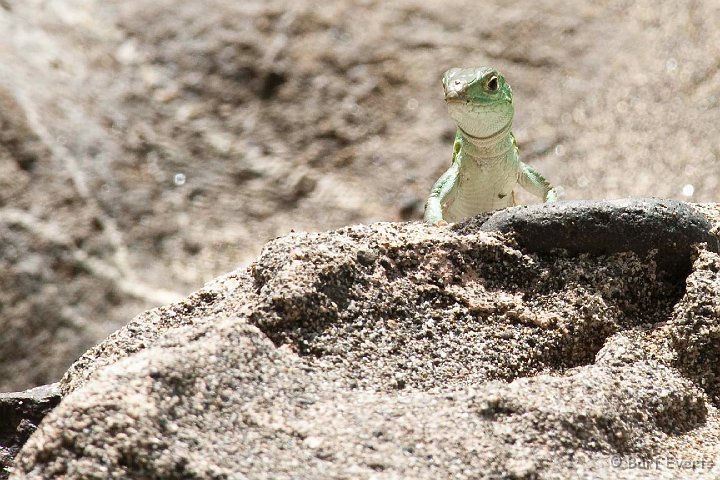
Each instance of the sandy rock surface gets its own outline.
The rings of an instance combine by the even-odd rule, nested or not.
[[[439,77],[450,66],[491,64],[502,70],[514,88],[517,112],[514,130],[524,158],[565,189],[567,199],[595,199],[643,195],[707,201],[715,201],[720,182],[714,126],[720,124],[719,11],[716,2],[618,1],[573,3],[545,0],[457,2],[402,0],[395,2],[341,1],[321,6],[311,1],[150,0],[74,0],[1,2],[0,7],[0,219],[0,327],[0,390],[15,390],[56,381],[79,354],[144,309],[178,300],[210,279],[254,259],[267,240],[290,231],[317,231],[357,223],[418,218],[426,192],[448,163],[453,127],[441,101]]]
[[[68,372],[60,385],[66,396],[20,452],[14,478],[494,478],[679,478],[702,479],[720,475],[720,369],[720,254],[708,245],[696,247],[689,272],[662,268],[654,251],[593,253],[534,252],[510,233],[485,232],[475,220],[449,228],[430,227],[417,223],[381,223],[348,227],[324,233],[297,233],[269,242],[253,264],[217,279],[182,302],[144,313],[83,356]],[[708,229],[718,234],[720,206],[706,205],[686,208],[706,215]],[[588,204],[565,217],[569,229],[598,205]],[[628,203],[623,208],[631,211],[643,202]],[[565,230],[555,233],[561,244]]]

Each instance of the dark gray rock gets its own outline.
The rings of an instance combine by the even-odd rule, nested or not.
[[[7,478],[15,457],[30,436],[37,428],[41,421],[60,401],[61,397],[58,384],[52,384],[37,387],[23,392],[0,393],[0,479]]]
[[[569,254],[587,253],[600,255],[631,251],[645,257],[651,250],[657,251],[652,257],[660,269],[666,271],[677,278],[682,278],[690,272],[696,245],[705,243],[710,251],[720,254],[720,239],[710,233],[711,225],[705,216],[686,203],[668,199],[644,198],[632,198],[606,201],[570,201],[547,204],[529,205],[500,211],[491,215],[483,215],[463,222],[454,227],[458,232],[485,231],[497,231],[511,235],[525,251],[545,253],[564,248]]]

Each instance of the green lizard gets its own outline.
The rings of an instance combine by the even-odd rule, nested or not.
[[[519,161],[518,148],[511,130],[514,113],[511,87],[500,73],[489,67],[473,68],[452,68],[445,72],[442,80],[447,107],[458,128],[455,138],[451,166],[438,180],[433,187],[426,203],[424,219],[429,224],[440,225],[455,222],[480,213],[515,205],[514,188],[518,184],[547,203],[557,200],[557,192],[542,175],[531,167]]]

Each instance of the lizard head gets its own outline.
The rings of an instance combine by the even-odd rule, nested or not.
[[[480,67],[476,68],[452,68],[446,71],[443,76],[443,84],[446,103],[450,114],[462,131],[472,137],[487,138],[509,127],[513,119],[514,109],[512,102],[512,91],[510,86],[499,72],[489,67]]]

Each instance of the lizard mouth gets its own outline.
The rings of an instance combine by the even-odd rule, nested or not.
[[[461,99],[451,99],[446,101],[449,113],[462,133],[469,139],[479,142],[485,142],[496,139],[500,135],[510,130],[514,114],[511,103],[493,99],[487,103],[473,100]]]
[[[486,106],[490,106],[502,103],[504,103],[504,99],[491,99],[493,100],[478,102],[480,101],[473,101],[463,96],[453,96],[445,95],[445,102],[448,104],[454,104],[452,105],[462,104],[485,107]]]

